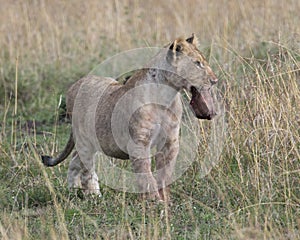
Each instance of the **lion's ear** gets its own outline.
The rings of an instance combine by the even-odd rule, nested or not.
[[[192,44],[196,46],[198,45],[198,41],[197,38],[193,32],[192,35],[192,36],[186,39],[187,42]]]
[[[169,50],[170,50],[175,53],[176,52],[181,52],[182,51],[182,47],[179,43],[178,45],[178,41],[176,40],[170,45]]]
[[[167,57],[167,62],[171,64],[171,65],[175,65],[176,63],[176,57],[177,55],[176,50],[180,50],[178,46],[177,40],[175,40],[170,46],[168,50]]]
[[[167,61],[173,65],[175,64],[178,53],[182,51],[182,47],[178,42],[176,39],[170,46],[167,54]]]

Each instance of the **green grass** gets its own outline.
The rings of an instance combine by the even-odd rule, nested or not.
[[[0,1],[0,63],[0,238],[7,239],[300,239],[300,98],[299,1],[249,1],[242,4],[238,1],[211,1],[210,4],[189,0],[186,4],[193,7],[184,7],[178,2],[155,2],[154,14],[149,16],[148,12],[153,3],[107,3],[75,1],[71,4],[56,2],[33,2],[12,4],[8,1]],[[136,47],[161,46],[179,35],[186,35],[192,32],[196,33],[215,73],[220,77],[218,87],[226,106],[227,138],[217,166],[204,178],[200,177],[202,159],[208,154],[206,146],[209,136],[210,123],[202,122],[203,134],[196,139],[199,143],[199,158],[171,187],[173,204],[169,206],[148,201],[141,201],[138,195],[116,191],[101,184],[102,198],[83,195],[81,191],[68,190],[66,181],[68,161],[54,168],[44,168],[40,159],[40,154],[54,155],[62,149],[67,140],[71,126],[60,117],[64,105],[59,103],[69,85],[92,70],[98,63],[118,52]]]

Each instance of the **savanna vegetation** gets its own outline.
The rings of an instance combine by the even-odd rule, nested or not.
[[[0,0],[0,202],[0,235],[2,239],[300,239],[300,7],[300,2],[296,0],[263,0],[241,1],[237,0],[185,1],[141,1],[137,0],[115,1],[47,1],[10,1]],[[55,154],[63,148],[71,128],[64,116],[64,94],[69,85],[88,73],[106,58],[128,49],[151,46],[162,46],[179,36],[188,36],[193,32],[198,36],[201,48],[220,81],[217,85],[226,108],[226,138],[217,165],[204,178],[200,173],[202,157],[208,154],[206,147],[211,123],[198,121],[203,130],[199,139],[199,157],[181,178],[172,185],[172,206],[142,200],[135,194],[116,191],[102,184],[102,197],[85,196],[81,192],[68,190],[66,180],[67,162],[47,170],[41,163],[40,154]]]

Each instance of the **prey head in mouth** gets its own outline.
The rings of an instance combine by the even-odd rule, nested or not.
[[[198,91],[196,87],[192,86],[190,90],[192,94],[190,105],[194,113],[197,118],[202,119],[211,120],[216,114],[214,106],[212,94],[210,89],[206,89]]]

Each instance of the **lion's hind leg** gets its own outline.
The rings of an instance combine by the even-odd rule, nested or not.
[[[73,188],[78,189],[76,188],[81,188],[81,181],[80,177],[82,168],[82,164],[79,156],[77,152],[74,152],[72,159],[70,162],[68,172],[68,184],[69,188]]]
[[[82,157],[86,155],[76,153],[75,152],[69,166],[68,175],[68,184],[69,188],[81,189],[83,190],[85,194],[95,194],[101,196],[100,189],[98,181],[98,177],[96,173],[95,172],[95,166],[93,157],[90,157],[93,159],[87,158],[81,159],[80,156]]]
[[[89,194],[95,194],[99,196],[101,196],[100,188],[99,185],[98,181],[98,177],[95,171],[95,156],[90,156],[89,158],[83,159],[82,160],[82,169],[80,179],[81,177],[81,183],[84,193]]]

